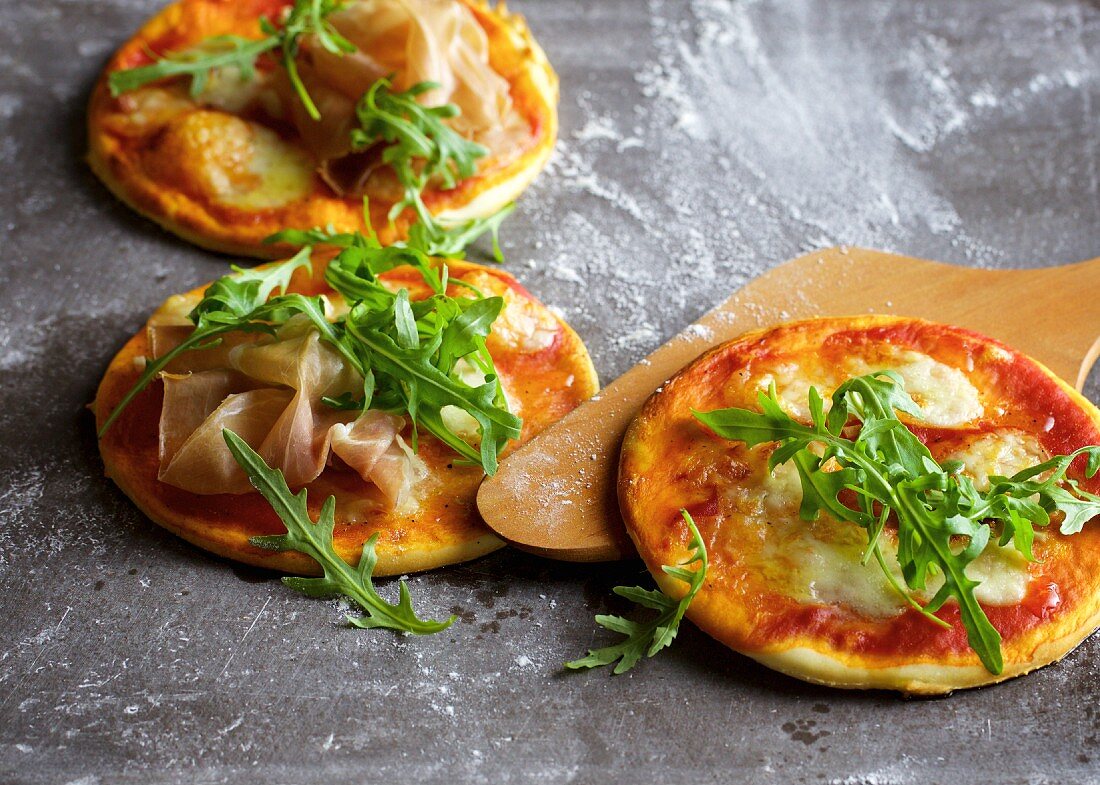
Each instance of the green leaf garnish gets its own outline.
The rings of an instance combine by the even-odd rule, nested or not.
[[[273,333],[275,326],[259,317],[268,309],[267,300],[277,288],[284,293],[294,272],[302,267],[310,271],[310,248],[304,248],[291,259],[259,269],[244,270],[234,267],[235,273],[217,280],[205,291],[203,298],[188,316],[195,325],[194,331],[180,344],[159,358],[147,360],[143,371],[133,386],[111,412],[97,434],[102,437],[122,412],[175,358],[188,351],[212,348],[220,344],[220,335],[236,331]]]
[[[978,491],[957,462],[939,464],[920,440],[897,417],[898,410],[918,418],[921,413],[896,373],[885,371],[849,379],[834,392],[827,416],[817,389],[809,389],[810,426],[794,420],[782,410],[774,385],[758,397],[760,412],[734,408],[693,414],[722,438],[744,442],[748,447],[776,441],[777,445],[769,460],[769,470],[789,461],[797,468],[804,494],[799,517],[810,522],[823,512],[839,521],[852,523],[866,530],[869,544],[863,561],[874,556],[892,584],[912,606],[943,627],[947,623],[932,614],[954,597],[971,647],[991,674],[1004,670],[1000,636],[975,598],[977,582],[966,576],[965,567],[982,553],[992,535],[991,523],[1000,525],[999,544],[1011,544],[1030,560],[1034,526],[1047,526],[1053,513],[1063,513],[1062,534],[1072,534],[1100,512],[1100,497],[1082,490],[1065,475],[1076,458],[1087,455],[1086,477],[1093,477],[1100,466],[1100,446],[1088,446],[1017,473],[1011,478],[991,477],[989,490]],[[898,585],[886,562],[879,537],[889,516],[897,522],[897,558],[908,590]],[[932,575],[941,575],[944,583],[931,600],[922,605],[915,593],[923,591]],[[859,434],[852,440],[842,434],[850,416],[862,423]],[[856,494],[857,509],[844,504],[838,495],[846,490]],[[953,538],[964,538],[964,547],[953,546]],[[811,447],[824,448],[820,456]]]
[[[383,161],[391,166],[406,189],[418,192],[433,178],[439,178],[444,188],[454,188],[459,179],[472,176],[476,171],[476,160],[488,154],[488,149],[463,137],[443,122],[461,113],[457,105],[450,103],[435,107],[425,107],[418,102],[417,97],[441,86],[432,82],[419,82],[403,92],[393,92],[391,79],[383,78],[374,83],[361,99],[356,110],[360,127],[351,131],[353,145],[362,150],[380,141],[390,145],[383,151]],[[418,200],[412,193],[407,193],[406,200],[395,205],[392,212],[393,217]]]
[[[296,93],[312,119],[319,120],[321,115],[301,80],[296,63],[302,38],[311,34],[323,48],[337,55],[355,51],[355,46],[336,31],[326,17],[343,6],[342,0],[295,0],[280,28],[262,16],[259,23],[263,38],[253,39],[232,35],[210,37],[189,49],[165,55],[152,64],[114,72],[109,75],[108,82],[111,93],[115,97],[161,79],[179,76],[190,76],[190,94],[195,98],[204,91],[213,71],[235,68],[241,81],[250,81],[255,75],[257,58],[266,53],[278,50],[278,60],[283,66]]]
[[[413,224],[409,231],[407,245],[421,250],[430,256],[450,258],[463,258],[468,247],[486,233],[492,237],[492,258],[498,262],[503,262],[504,258],[499,242],[499,228],[504,219],[514,211],[514,203],[509,203],[490,216],[472,219],[454,224],[444,224],[432,217],[426,221],[422,219]]]
[[[659,590],[651,590],[638,586],[631,587],[619,586],[613,589],[614,593],[644,607],[659,612],[646,621],[633,621],[617,615],[598,615],[594,618],[600,626],[626,636],[621,642],[606,647],[589,650],[586,657],[565,663],[565,667],[572,669],[592,668],[615,664],[613,674],[622,674],[629,670],[644,656],[652,657],[662,649],[670,645],[677,635],[679,625],[689,605],[705,581],[708,563],[706,548],[691,516],[686,510],[681,510],[681,514],[691,534],[688,546],[690,553],[686,560],[675,566],[662,565],[663,572],[688,584],[688,591],[679,599],[671,598]],[[696,570],[687,569],[696,562],[700,563]]]
[[[499,453],[509,440],[520,438],[521,420],[510,412],[485,341],[505,302],[499,297],[456,298],[445,295],[447,267],[433,268],[427,255],[413,248],[380,245],[375,237],[355,234],[352,244],[339,253],[326,270],[326,282],[353,306],[343,321],[344,355],[360,372],[372,387],[365,397],[366,406],[408,416],[413,426],[413,445],[415,449],[420,425],[491,476],[496,471]],[[380,283],[376,276],[403,264],[415,268],[436,294],[425,300],[411,302],[400,292],[394,293]],[[479,425],[480,446],[476,449],[446,427],[441,412],[445,406],[455,406],[469,413]],[[463,358],[483,374],[486,382],[473,388],[456,376],[456,364]]]
[[[377,593],[372,581],[372,574],[377,562],[375,546],[379,534],[373,534],[364,544],[358,567],[353,569],[333,549],[335,496],[327,497],[316,523],[309,517],[306,489],[293,495],[280,471],[270,468],[246,442],[230,430],[224,428],[223,436],[229,449],[256,489],[269,503],[287,529],[287,534],[253,537],[248,541],[255,546],[277,551],[293,550],[313,558],[323,569],[323,577],[310,578],[291,576],[281,578],[284,584],[311,597],[345,596],[365,610],[366,616],[346,616],[351,625],[362,628],[386,628],[418,635],[436,634],[451,625],[456,617],[441,621],[420,619],[415,613],[406,581],[399,581],[399,600],[397,604],[389,603]]]
[[[485,341],[504,305],[502,297],[485,297],[467,285],[472,297],[447,296],[447,266],[434,266],[428,256],[414,248],[381,245],[373,235],[349,234],[346,247],[328,264],[325,281],[344,298],[350,309],[345,316],[330,323],[323,298],[284,293],[294,271],[309,264],[308,246],[288,261],[262,269],[240,270],[213,283],[188,317],[196,324],[194,332],[180,345],[156,360],[149,360],[137,382],[109,416],[100,431],[101,437],[124,409],[174,358],[187,351],[217,346],[223,334],[235,331],[272,333],[294,315],[304,315],[318,331],[364,379],[363,397],[332,402],[339,408],[371,408],[407,416],[413,427],[413,448],[417,448],[419,429],[423,428],[491,476],[497,470],[499,454],[509,440],[520,438],[522,420],[511,413]],[[411,266],[434,292],[432,297],[412,303],[405,288],[394,292],[380,281],[379,276],[399,266]],[[479,444],[472,444],[446,426],[441,410],[451,405],[466,412],[479,424]],[[484,376],[484,383],[473,387],[460,378],[458,362],[464,360]],[[283,293],[270,298],[277,288]]]
[[[472,219],[455,224],[442,224],[433,218],[429,224],[418,220],[411,226],[406,240],[393,243],[394,247],[409,248],[431,257],[463,259],[470,245],[488,232],[492,237],[493,259],[498,262],[504,261],[499,242],[499,228],[504,219],[514,211],[514,203],[509,203],[489,217]],[[353,244],[357,235],[353,233],[339,232],[331,225],[323,228],[315,227],[311,229],[284,229],[263,239],[264,244],[284,243],[296,247],[324,245],[345,248]],[[367,227],[371,225],[367,200],[364,196],[364,220]]]
[[[326,245],[345,248],[351,245],[355,239],[355,234],[338,232],[332,225],[323,228],[317,227],[310,229],[283,229],[264,238],[262,242],[269,245],[283,243],[300,248],[307,246]],[[368,214],[367,219],[367,225],[370,225]]]
[[[389,216],[392,221],[407,208],[413,209],[418,222],[410,231],[409,245],[436,256],[458,256],[473,240],[487,232],[493,233],[495,258],[501,259],[497,235],[500,223],[512,209],[510,204],[489,218],[471,220],[448,226],[438,223],[423,201],[422,192],[433,181],[446,190],[455,188],[459,180],[473,176],[477,170],[477,160],[490,152],[487,148],[460,135],[445,122],[461,113],[453,102],[434,107],[424,107],[417,97],[440,86],[434,82],[419,82],[403,92],[393,92],[391,79],[385,78],[375,82],[359,101],[356,110],[359,127],[351,131],[353,148],[361,150],[379,144],[386,145],[382,153],[382,161],[391,167],[404,191],[403,198],[392,206]]]
[[[241,81],[249,81],[255,77],[256,61],[262,55],[279,47],[279,40],[272,35],[259,39],[250,39],[233,35],[223,35],[206,39],[190,49],[167,54],[148,65],[112,72],[108,78],[108,85],[112,96],[116,97],[162,79],[180,76],[189,76],[191,80],[189,91],[192,97],[198,97],[205,89],[213,72],[225,69],[236,69]]]

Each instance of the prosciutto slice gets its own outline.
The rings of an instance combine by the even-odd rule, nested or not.
[[[238,434],[255,449],[262,443],[291,398],[290,392],[269,388],[228,395],[205,416],[189,434],[185,422],[193,418],[198,406],[187,399],[191,393],[212,386],[213,380],[206,378],[219,372],[211,371],[165,379],[166,396],[161,421],[161,463],[158,480],[197,494],[244,493],[253,490],[245,474],[237,465],[223,440],[222,429],[227,428]],[[173,389],[172,404],[167,394],[169,387]],[[183,403],[178,409],[173,404],[181,399]]]
[[[373,168],[378,166],[377,157],[352,153],[349,132],[356,125],[355,105],[377,79],[394,74],[395,89],[404,90],[421,81],[437,82],[440,87],[421,96],[420,101],[430,107],[453,101],[462,113],[449,122],[456,131],[489,147],[497,157],[504,158],[520,149],[528,129],[513,105],[508,81],[490,66],[488,37],[470,10],[455,0],[355,0],[329,18],[334,27],[357,47],[357,51],[339,56],[308,40],[299,59],[300,76],[322,115],[320,122],[310,118],[294,95],[285,74],[277,73],[274,84],[289,118],[318,162],[321,174],[337,192],[348,196],[353,188],[362,191]]]
[[[392,508],[399,507],[408,496],[414,483],[424,475],[423,464],[416,460],[397,432],[402,424],[401,419],[379,412],[369,412],[350,425],[342,424],[334,425],[329,433],[332,451],[365,478],[369,478],[380,489]]]
[[[388,509],[404,505],[418,476],[420,461],[407,450],[399,436],[404,420],[371,409],[354,418],[350,412],[335,410],[321,403],[321,397],[353,393],[362,388],[362,380],[305,320],[292,320],[273,338],[236,345],[223,354],[225,368],[204,368],[188,373],[163,373],[164,399],[160,422],[160,481],[197,494],[246,493],[253,489],[226,446],[221,431],[228,427],[244,439],[269,465],[282,471],[290,487],[300,487],[318,478],[333,454],[380,490]]]

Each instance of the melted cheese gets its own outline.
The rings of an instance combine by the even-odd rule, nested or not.
[[[756,495],[751,501],[728,494],[726,499],[759,525],[763,546],[755,560],[756,566],[782,592],[802,602],[845,606],[862,615],[879,618],[889,617],[905,609],[905,601],[892,586],[875,560],[860,564],[866,541],[864,533],[853,525],[839,524],[824,515],[814,523],[799,519],[802,492],[800,478],[793,464],[780,465],[770,474],[765,470],[766,450],[753,449],[753,461],[760,467]],[[1010,475],[1043,460],[1046,456],[1034,436],[1016,431],[983,434],[947,458],[964,461],[964,470],[979,488],[987,488],[989,475]],[[992,541],[978,558],[965,567],[966,575],[979,583],[974,592],[979,602],[988,605],[1014,605],[1022,601],[1027,593],[1030,577],[1027,560],[1011,545],[1002,546]],[[881,540],[885,558],[898,584],[905,585],[897,561],[896,538],[886,531]],[[928,601],[943,584],[943,575],[929,576],[922,600]]]
[[[441,408],[440,414],[444,424],[450,430],[464,440],[475,445],[480,445],[480,427],[475,418],[465,410],[455,406],[448,405]],[[465,359],[459,359],[455,365],[455,372],[460,381],[472,387],[477,387],[485,384],[487,376]],[[519,415],[519,402],[510,396],[505,378],[501,377],[501,385],[510,411],[514,414]]]
[[[965,574],[971,579],[980,582],[974,591],[976,599],[983,604],[992,605],[1015,605],[1022,601],[1026,595],[1029,579],[1026,559],[1010,544],[1002,547],[992,541],[979,556],[965,568]],[[928,578],[924,600],[930,599],[943,584],[943,577],[938,575]]]
[[[965,448],[952,453],[946,458],[962,461],[964,473],[970,476],[978,490],[988,490],[990,475],[1009,476],[1046,460],[1047,456],[1035,436],[1019,431],[1005,431],[986,434],[970,442]]]
[[[830,404],[828,397],[838,384],[833,373],[829,369],[817,368],[812,376],[800,364],[792,362],[782,362],[758,378],[755,388],[766,393],[774,385],[782,407],[791,416],[801,420],[809,420],[808,395],[811,387],[816,387],[819,393],[825,398],[826,410]]]
[[[980,418],[984,412],[978,391],[962,371],[937,361],[926,355],[911,351],[900,351],[895,359],[896,364],[891,367],[904,378],[906,389],[920,407],[922,414],[921,420],[933,425],[946,426],[960,425]]]
[[[303,198],[311,193],[313,185],[313,166],[307,156],[294,146],[284,141],[273,132],[260,126],[254,126],[254,133],[251,158],[246,169],[257,178],[256,185],[249,189],[232,193],[224,200],[240,208],[261,209],[282,206]]]
[[[198,110],[170,118],[163,134],[146,155],[144,165],[151,175],[168,182],[176,183],[186,191],[221,203],[249,209],[263,209],[285,205],[303,198],[311,192],[313,185],[313,165],[304,152],[265,127],[222,112]]]
[[[923,353],[887,346],[885,355],[876,362],[870,363],[861,357],[852,357],[838,366],[827,366],[817,362],[812,368],[798,362],[780,361],[756,377],[755,388],[765,392],[774,384],[782,407],[794,418],[809,420],[808,395],[810,387],[816,387],[824,399],[826,412],[831,404],[829,396],[844,379],[883,370],[893,370],[902,377],[907,391],[921,408],[923,421],[937,426],[957,426],[973,421],[982,416],[984,409],[978,391],[961,370],[937,361]]]
[[[877,562],[872,560],[864,564],[859,563],[863,549],[829,543],[813,543],[809,550],[804,551],[797,577],[805,601],[833,605],[839,604],[856,610],[863,615],[880,618],[893,616],[905,607],[904,599],[893,589]]]
[[[494,322],[486,343],[491,352],[501,349],[508,348],[527,354],[540,352],[552,346],[560,331],[560,326],[547,309],[535,306],[531,300],[519,294],[502,279],[480,271],[463,276],[464,281],[487,296],[495,295],[503,298],[504,306],[500,315]]]
[[[792,513],[797,514],[803,496],[800,476],[793,463],[789,462],[778,466],[770,474],[765,472],[762,482],[762,486],[764,491],[763,500],[764,507],[770,515],[787,515]]]

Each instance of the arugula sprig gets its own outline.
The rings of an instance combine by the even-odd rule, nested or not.
[[[454,280],[474,296],[454,297],[446,294],[450,282],[446,265],[434,265],[425,253],[408,247],[382,246],[374,235],[356,234],[326,268],[325,280],[350,306],[346,315],[330,322],[324,298],[284,293],[294,270],[310,265],[308,247],[288,261],[265,268],[240,270],[213,283],[189,315],[196,328],[184,342],[160,358],[149,360],[136,383],[108,417],[100,431],[101,437],[126,407],[173,360],[184,352],[218,346],[224,334],[235,331],[273,333],[290,318],[301,314],[364,380],[362,399],[335,401],[338,408],[376,409],[408,417],[413,428],[413,448],[417,447],[421,427],[491,475],[497,470],[499,454],[509,440],[520,438],[522,420],[511,412],[485,341],[505,304],[501,296],[486,297],[468,285]],[[410,301],[407,289],[390,290],[378,277],[402,265],[414,269],[434,293],[424,300]],[[450,405],[468,413],[479,426],[479,444],[470,444],[447,425],[442,411]],[[484,381],[474,387],[462,380],[458,361],[463,360],[482,374]],[[279,288],[283,294],[270,297]]]
[[[351,245],[338,254],[326,270],[326,283],[354,304],[342,323],[346,356],[365,378],[364,406],[408,416],[413,426],[413,447],[421,425],[467,460],[479,465],[491,476],[497,469],[499,453],[509,440],[519,438],[522,423],[509,409],[485,341],[505,304],[501,296],[485,297],[475,290],[473,298],[454,298],[445,294],[449,282],[446,266],[433,267],[428,256],[415,248],[381,245],[374,236],[357,234]],[[432,297],[412,303],[406,290],[392,291],[381,283],[377,276],[402,264],[414,268],[435,292]],[[451,405],[466,411],[479,424],[480,444],[476,449],[447,427],[441,411]],[[464,359],[484,376],[484,382],[473,388],[457,377],[458,361]]]
[[[420,82],[401,92],[393,91],[391,78],[382,78],[375,82],[359,101],[356,110],[359,127],[351,131],[353,146],[363,149],[381,141],[389,145],[383,152],[383,161],[393,168],[406,191],[405,200],[395,204],[391,211],[393,218],[408,206],[422,205],[418,194],[432,178],[439,178],[444,188],[455,188],[458,179],[470,177],[476,172],[477,159],[488,154],[488,149],[463,137],[444,122],[460,114],[460,109],[453,102],[434,107],[422,106],[417,97],[441,86],[437,82]]]
[[[232,332],[261,332],[273,334],[277,326],[272,321],[280,316],[278,309],[268,305],[269,296],[277,289],[284,293],[294,272],[302,267],[311,271],[311,249],[304,248],[288,260],[262,268],[244,269],[233,266],[234,274],[217,279],[205,292],[203,298],[188,316],[196,327],[184,341],[160,357],[147,360],[142,374],[105,420],[98,433],[101,438],[118,417],[143,390],[176,358],[189,351],[209,349],[221,345],[223,335]]]
[[[197,97],[205,91],[213,72],[231,68],[236,70],[241,81],[251,81],[255,76],[256,62],[260,56],[279,47],[279,42],[273,35],[256,40],[234,35],[222,35],[205,39],[192,48],[167,54],[150,64],[112,72],[108,78],[108,85],[112,96],[116,97],[162,79],[180,76],[189,76],[191,80],[189,90],[191,97]]]
[[[351,131],[352,147],[361,150],[380,143],[386,145],[382,153],[382,161],[391,167],[404,191],[403,197],[392,206],[389,215],[391,221],[408,208],[412,208],[419,223],[412,229],[418,235],[409,242],[450,256],[460,253],[472,240],[488,231],[493,233],[495,254],[500,258],[499,246],[496,241],[499,225],[511,206],[486,219],[477,219],[449,227],[439,224],[423,202],[422,193],[431,181],[436,181],[445,189],[455,188],[459,180],[473,176],[477,170],[477,160],[490,153],[486,147],[465,138],[445,122],[461,113],[459,107],[452,103],[431,107],[422,106],[417,97],[439,87],[437,83],[425,81],[415,84],[405,91],[394,91],[391,78],[383,78],[374,83],[359,101],[356,110],[359,127]]]
[[[289,587],[315,598],[345,596],[360,606],[367,615],[346,617],[351,624],[360,628],[384,628],[421,635],[438,633],[451,625],[456,617],[441,621],[421,619],[415,614],[406,581],[399,581],[399,599],[397,604],[390,603],[380,596],[373,585],[372,577],[377,561],[375,547],[378,537],[376,532],[365,542],[357,568],[350,567],[335,551],[333,545],[335,497],[329,496],[322,506],[316,524],[310,517],[307,505],[307,492],[303,489],[296,495],[291,492],[282,473],[271,468],[242,438],[225,428],[223,436],[230,451],[255,488],[269,503],[287,529],[287,534],[251,537],[249,542],[258,547],[279,551],[293,550],[311,557],[323,568],[323,577],[308,578],[293,576],[283,577],[282,582]]]
[[[422,218],[410,227],[407,246],[419,248],[429,255],[447,258],[464,258],[467,247],[487,233],[492,237],[492,258],[497,262],[503,262],[504,258],[499,241],[499,230],[504,219],[514,211],[515,203],[508,203],[492,215],[451,224],[442,223],[433,217],[427,222]]]
[[[1100,512],[1100,497],[1087,492],[1065,476],[1073,461],[1086,457],[1085,475],[1092,478],[1100,468],[1100,446],[1088,446],[1007,477],[991,476],[989,490],[979,491],[957,462],[937,463],[925,445],[898,418],[897,411],[919,419],[922,412],[905,390],[902,378],[894,372],[883,371],[849,379],[834,392],[827,415],[819,392],[811,387],[808,398],[811,425],[796,421],[782,409],[774,386],[758,396],[759,411],[734,408],[693,414],[719,436],[751,446],[772,442],[779,443],[769,458],[768,470],[791,461],[799,473],[803,494],[799,517],[812,522],[823,512],[839,521],[856,524],[867,532],[868,544],[862,561],[875,557],[891,584],[933,622],[945,627],[947,623],[933,615],[952,597],[957,601],[970,646],[992,674],[1003,671],[1001,639],[974,595],[978,582],[966,575],[966,567],[983,552],[993,534],[992,524],[999,526],[999,545],[1011,544],[1029,560],[1035,560],[1031,550],[1035,526],[1047,526],[1055,513],[1062,513],[1061,533],[1072,534]],[[899,586],[887,563],[880,539],[886,523],[891,517],[897,524],[897,558],[907,589]],[[942,576],[943,584],[927,603],[919,600],[932,576]],[[849,439],[844,432],[851,417],[860,422],[859,434]],[[848,506],[839,498],[844,490],[855,494],[856,507]]]
[[[499,241],[499,228],[504,219],[513,212],[515,205],[510,203],[488,217],[471,219],[453,224],[443,224],[433,219],[430,225],[418,221],[409,228],[408,239],[394,243],[393,247],[410,248],[431,257],[462,259],[471,244],[487,233],[491,235],[494,261],[500,262],[504,260]],[[296,247],[324,245],[346,249],[356,241],[356,234],[337,231],[332,225],[307,229],[285,229],[266,237],[263,242],[267,244],[283,243]],[[364,197],[364,222],[367,227],[372,227],[367,199]],[[368,236],[373,235],[373,230],[368,229]]]
[[[302,39],[311,35],[320,46],[337,55],[355,51],[355,46],[338,32],[328,20],[328,16],[343,6],[343,0],[295,0],[280,27],[265,17],[260,17],[259,24],[263,37],[256,40],[234,35],[215,36],[205,39],[192,48],[167,54],[148,65],[113,72],[107,79],[113,97],[165,78],[187,76],[191,78],[190,93],[195,98],[205,90],[213,72],[225,69],[235,69],[243,82],[254,79],[257,59],[266,53],[278,51],[277,59],[283,66],[296,93],[312,119],[319,120],[321,115],[301,79],[296,62]]]
[[[706,548],[691,516],[686,510],[681,510],[681,514],[691,533],[688,558],[676,566],[663,565],[662,570],[667,574],[687,584],[688,591],[679,599],[671,598],[659,590],[622,586],[615,587],[612,592],[643,607],[657,611],[656,615],[644,621],[633,621],[617,615],[596,615],[595,620],[600,626],[627,636],[618,643],[589,651],[585,657],[565,663],[565,667],[572,669],[595,668],[615,663],[613,674],[622,674],[631,669],[643,656],[652,657],[674,640],[685,612],[705,581],[708,562]],[[700,564],[695,570],[689,569],[696,561]]]

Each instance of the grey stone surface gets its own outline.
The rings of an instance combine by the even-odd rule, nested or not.
[[[607,599],[611,585],[645,578],[639,565],[563,566],[509,551],[411,580],[420,609],[462,617],[450,631],[424,640],[346,629],[333,605],[298,597],[269,576],[212,558],[154,527],[103,477],[86,405],[110,356],[165,296],[221,274],[225,260],[190,248],[119,206],[83,166],[83,110],[89,87],[109,52],[160,4],[151,0],[6,0],[0,6],[0,197],[4,241],[0,288],[0,782],[9,783],[633,782],[892,783],[1100,783],[1100,641],[1090,640],[1062,663],[1021,680],[936,701],[903,701],[891,695],[843,693],[802,685],[729,652],[687,625],[673,649],[618,679],[606,673],[562,674],[560,665],[594,641],[593,613],[621,607]],[[1067,263],[1099,254],[1100,10],[1094,2],[972,2],[516,0],[562,75],[562,143],[554,164],[529,192],[504,231],[510,269],[547,302],[558,305],[588,341],[603,379],[609,380],[749,278],[808,248],[838,243],[859,244],[967,265],[999,267]]]

